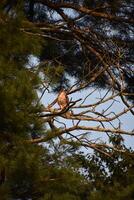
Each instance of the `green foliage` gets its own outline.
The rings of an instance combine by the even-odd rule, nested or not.
[[[29,66],[29,57],[31,54],[38,55],[41,48],[40,40],[32,36],[27,36],[21,29],[24,18],[22,8],[20,4],[14,11],[11,15],[6,15],[4,12],[0,14],[2,17],[2,21],[0,21],[0,43],[1,41],[0,50],[0,117],[0,196],[1,200],[12,199],[12,194],[16,189],[16,194],[13,195],[16,196],[20,195],[26,190],[32,188],[31,183],[28,177],[34,176],[34,170],[33,174],[27,171],[27,167],[28,168],[32,169],[34,164],[32,157],[32,153],[28,156],[23,143],[26,139],[30,138],[32,133],[36,131],[36,135],[37,134],[41,133],[43,125],[41,121],[37,116],[41,109],[41,107],[38,103],[37,89],[39,88],[40,84],[40,79],[37,74],[30,70]],[[36,164],[38,160],[34,158]],[[21,187],[26,184],[26,188]],[[22,180],[25,176],[26,180]],[[24,169],[25,173],[22,173]]]
[[[27,21],[27,16],[23,9],[25,3],[29,5],[29,1],[2,1],[0,8],[0,200],[26,200],[30,199],[35,200],[92,200],[113,199],[117,200],[134,199],[134,166],[133,151],[124,148],[122,137],[111,137],[110,140],[114,146],[125,150],[125,154],[110,151],[112,156],[110,158],[96,152],[92,155],[86,156],[78,151],[77,145],[70,149],[63,145],[62,148],[58,147],[52,154],[52,149],[47,149],[44,145],[30,144],[31,135],[35,135],[48,133],[48,137],[52,137],[53,132],[47,132],[43,123],[38,116],[41,111],[41,106],[38,101],[37,91],[40,87],[41,81],[38,72],[29,66],[29,59],[30,55],[40,55],[41,60],[45,59],[50,61],[43,67],[42,67],[44,74],[54,87],[66,80],[64,76],[66,72],[72,76],[82,79],[89,69],[84,69],[84,74],[81,74],[83,63],[87,61],[84,53],[79,50],[79,45],[72,42],[68,43],[46,42],[45,51],[40,53],[42,41],[36,37],[37,29],[30,21]],[[91,4],[101,5],[102,1],[90,1]],[[32,30],[28,35],[24,32],[23,27]],[[36,18],[45,16],[45,19],[47,19],[46,13],[40,15],[36,13]],[[94,57],[90,55],[91,61],[94,62]],[[95,7],[88,4],[89,0],[86,6]],[[117,10],[112,5],[114,12]],[[102,80],[100,80],[100,85],[103,85]],[[58,135],[58,130],[54,133]],[[111,0],[108,4],[112,4]],[[69,51],[68,55],[65,54]]]
[[[4,187],[5,193],[9,194],[11,199],[26,199],[30,198],[35,199],[50,199],[48,198],[54,199],[63,198],[65,199],[70,197],[72,199],[80,199],[81,191],[80,189],[84,183],[84,179],[79,173],[75,173],[72,169],[60,166],[54,166],[55,161],[52,156],[44,147],[36,145],[22,144],[19,143],[14,149],[10,150],[9,157],[10,159],[7,160],[6,169],[6,179],[5,183],[0,186],[1,190],[0,189],[1,195]]]
[[[6,16],[6,20],[0,24],[1,27],[0,32],[0,43],[1,41],[0,50],[1,54],[0,55],[0,97],[1,95],[0,102],[0,107],[1,131],[6,132],[23,134],[21,133],[28,133],[31,128],[35,123],[40,123],[41,128],[41,123],[36,120],[35,114],[40,111],[40,106],[37,105],[37,94],[35,88],[39,88],[40,80],[37,75],[31,72],[26,66],[28,63],[30,54],[35,54],[36,56],[39,52],[40,46],[40,42],[36,38],[28,36],[20,30],[22,23],[23,19],[20,11],[18,16],[18,9],[16,12],[17,17],[13,16]]]
[[[70,198],[71,199],[79,199],[79,195],[77,189],[81,184],[82,177],[78,173],[74,173],[72,170],[65,168],[61,168],[61,166],[54,166],[55,159],[51,160],[51,155],[44,147],[36,145],[28,144],[27,140],[33,133],[38,134],[44,130],[44,125],[37,115],[41,112],[41,107],[38,102],[37,90],[40,86],[40,79],[37,72],[36,74],[28,64],[30,55],[38,55],[40,48],[40,41],[35,37],[25,34],[21,29],[22,25],[29,26],[32,25],[22,21],[26,20],[25,19],[20,5],[14,9],[15,15],[7,16],[5,20],[1,23],[0,36],[0,40],[1,44],[0,49],[1,53],[0,58],[0,129],[0,196],[2,200],[15,199],[39,199],[43,198],[47,199],[48,197],[53,195],[53,199],[64,199]],[[51,77],[55,73],[57,80],[61,78],[63,71],[63,67],[57,66],[56,68],[52,68],[52,72],[46,67],[46,74]],[[56,78],[54,83],[57,81]]]
[[[48,82],[50,82],[52,86],[56,85],[62,78],[64,71],[64,67],[59,65],[55,66],[54,65],[50,65],[49,67],[49,65],[45,67],[44,70],[44,75],[48,78]]]

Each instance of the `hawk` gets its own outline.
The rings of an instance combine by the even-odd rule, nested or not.
[[[61,111],[65,109],[69,106],[69,99],[67,93],[63,88],[59,93],[57,98],[47,107],[50,108],[56,103],[58,103],[59,106]],[[68,118],[71,116],[72,112],[73,111],[67,111],[64,115]]]
[[[69,106],[69,99],[65,90],[63,89],[62,89],[59,94],[57,98],[57,102],[60,107],[61,110],[63,110],[67,107]]]

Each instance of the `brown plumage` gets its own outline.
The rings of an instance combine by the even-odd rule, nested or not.
[[[56,103],[58,103],[59,106],[61,111],[65,109],[69,106],[69,99],[67,93],[63,88],[59,93],[57,98],[47,107],[50,108]],[[64,113],[64,116],[67,118],[69,118],[72,114],[74,112],[70,111],[66,111],[68,112]]]
[[[60,107],[61,110],[63,110],[67,107],[69,106],[69,99],[65,90],[63,89],[62,89],[59,94],[57,98],[57,102]]]

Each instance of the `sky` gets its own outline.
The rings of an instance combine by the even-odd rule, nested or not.
[[[121,125],[121,129],[128,131],[130,131],[134,130],[134,118],[130,112],[127,113],[120,117]],[[101,89],[97,89],[96,91],[92,93],[93,94],[89,96],[84,103],[85,104],[92,104],[96,102],[102,97],[106,94],[106,90]],[[73,101],[77,100],[81,98],[84,99],[87,95],[93,91],[94,91],[94,88],[88,88],[88,89],[69,95],[69,99],[70,99]],[[116,100],[112,106],[107,112],[107,113],[112,112],[118,113],[124,110],[124,108],[126,108],[119,97],[117,97]],[[57,96],[59,94],[56,94],[50,91],[51,92],[46,91],[46,92],[43,97],[42,96],[41,102],[45,107],[49,105]],[[107,137],[105,133],[92,132],[91,134],[90,132],[88,137],[92,140],[103,141],[107,141]],[[133,136],[129,136],[125,135],[123,137],[126,145],[134,149],[134,138]],[[97,107],[96,111],[100,112],[100,113],[108,107],[112,102],[112,100],[107,103],[104,103]],[[64,119],[60,117],[58,117],[58,120],[61,122],[65,123],[67,127],[69,127],[73,126],[72,121],[67,119]],[[90,122],[83,121],[80,125],[91,126],[95,126],[100,125],[95,122],[90,121]],[[36,58],[32,56],[30,58],[30,64],[35,66],[38,62],[37,58]],[[81,109],[75,109],[73,110],[74,114],[78,113],[80,111],[84,111]],[[118,124],[118,120],[115,120],[113,124],[116,127]],[[103,124],[108,128],[112,128],[109,124],[105,123]],[[82,131],[78,131],[72,132],[75,136],[76,135]],[[72,83],[73,85],[75,81],[75,80],[70,77],[69,77]],[[59,127],[62,127],[62,124],[56,123],[55,125]],[[59,106],[57,104],[53,107],[58,108],[59,108]],[[113,114],[109,115],[112,116],[113,116]]]
[[[130,112],[127,113],[120,117],[121,125],[121,129],[128,131],[132,131],[134,128],[134,118]],[[99,89],[91,95],[86,99],[85,104],[90,104],[94,103],[106,93],[106,90],[101,90]],[[108,111],[109,112],[113,112],[117,113],[121,112],[124,108],[126,108],[122,102],[119,97],[118,97],[113,105]],[[41,102],[45,107],[53,101],[57,96],[58,95],[51,92],[50,93],[46,92],[43,97],[41,101]],[[80,92],[78,92],[69,96],[69,98],[73,100],[73,101],[78,99],[80,98],[84,99],[93,89],[89,88],[86,90],[84,90]],[[107,141],[107,137],[105,133],[104,133],[93,132],[88,134],[90,135],[88,136],[91,140],[106,141]],[[128,147],[132,147],[134,150],[134,138],[133,136],[129,136],[125,135],[122,137],[125,139],[125,143]],[[107,102],[109,103],[105,103],[100,106],[97,107],[96,111],[99,111],[100,113],[104,110],[110,105],[112,101]],[[73,126],[71,120],[64,119],[60,117],[59,116],[58,120],[65,123],[67,127]],[[81,122],[81,125],[90,126],[96,126],[99,125],[95,122],[89,121],[91,122],[87,122],[83,121],[85,122]],[[39,62],[38,61],[37,58],[36,58],[32,56],[30,58],[31,62],[31,66],[32,64],[34,65]],[[66,11],[67,13],[65,14],[68,14],[72,16],[74,15],[72,10],[71,9]],[[58,19],[61,17],[57,14],[53,13],[53,15],[52,17],[56,19]],[[104,124],[108,129],[108,127],[112,128],[110,124],[104,123]],[[118,120],[115,120],[113,124],[116,127],[118,123]],[[77,109],[76,108],[73,112],[76,114],[79,110]],[[78,131],[72,132],[77,135],[77,134],[82,131]],[[56,123],[56,126],[61,127],[62,125],[58,123]],[[71,76],[70,80],[72,80],[72,85],[74,81]],[[55,105],[55,108],[59,108],[58,105]],[[111,116],[113,116],[112,113]]]
[[[134,118],[130,112],[129,112],[120,117],[121,122],[122,124],[121,128],[124,130],[128,131],[132,131],[134,128]],[[106,92],[105,90],[100,90],[102,91],[97,92],[99,91],[94,92],[92,95],[87,98],[84,104],[91,104],[97,102],[100,97],[100,92],[103,97]],[[122,111],[125,107],[124,105],[121,101],[119,97],[115,99],[117,100],[113,105],[108,111],[108,112],[112,112],[113,111],[116,113],[118,113]],[[88,88],[90,89],[85,90],[81,92],[78,92],[69,96],[69,98],[73,100],[74,101],[80,99],[78,98],[82,98],[84,99],[86,97],[88,93],[90,93],[95,89]],[[46,106],[50,104],[57,96],[58,95],[50,92],[50,93],[47,92],[42,99],[42,104]],[[88,136],[92,139],[96,139],[99,138],[99,140],[104,141],[108,140],[105,133],[97,133],[93,132]],[[125,140],[125,144],[129,147],[130,147],[134,148],[134,140],[133,136],[125,136],[127,135],[123,136]],[[109,103],[105,103],[100,106],[99,105],[97,110],[96,108],[96,111],[100,111],[104,110],[110,105],[112,101],[107,102]],[[67,124],[65,125],[68,127],[72,126],[72,121],[65,119],[59,117],[58,120]],[[81,125],[90,126],[96,126],[99,125],[95,122],[82,122]],[[118,120],[114,120],[116,121],[112,124],[116,127],[118,123]],[[73,111],[75,115],[78,111],[78,108]],[[111,126],[104,123],[106,127],[110,127],[111,129]],[[59,108],[57,104],[53,107],[58,108]],[[62,125],[57,124],[57,126],[61,127]],[[82,110],[83,109],[79,110],[82,111]],[[79,132],[77,131],[76,131],[77,133]],[[112,114],[111,116],[113,116]]]

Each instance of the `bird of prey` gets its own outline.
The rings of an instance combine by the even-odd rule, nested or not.
[[[56,103],[58,103],[59,106],[61,111],[62,111],[67,108],[68,108],[69,104],[69,99],[67,93],[63,88],[59,93],[57,98],[47,107],[50,108]],[[68,111],[63,115],[69,118],[71,116],[72,112],[73,111]]]
[[[59,105],[61,110],[63,110],[69,106],[69,99],[65,90],[63,88],[58,95],[57,100],[58,105]]]

